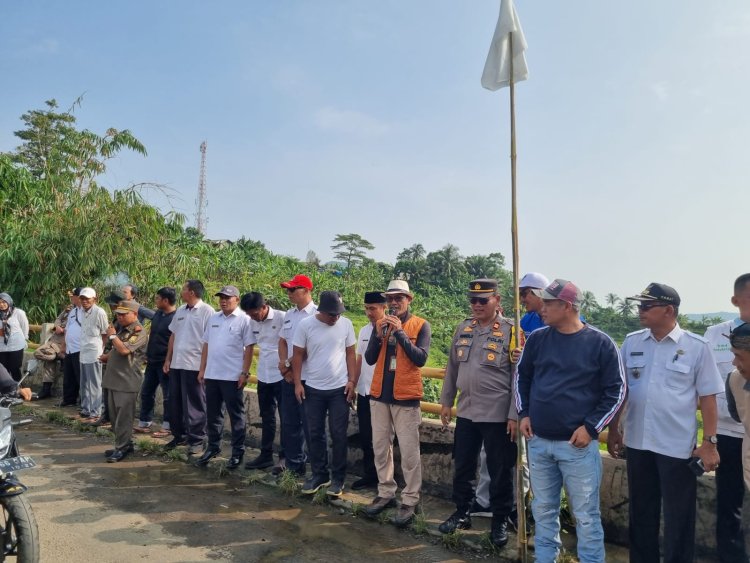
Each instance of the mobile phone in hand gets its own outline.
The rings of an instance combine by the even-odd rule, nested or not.
[[[698,477],[705,473],[705,468],[702,459],[698,457],[692,457],[688,463],[688,466],[693,473]]]

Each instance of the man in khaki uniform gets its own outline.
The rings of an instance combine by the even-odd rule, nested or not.
[[[142,368],[145,361],[148,337],[146,332],[138,321],[137,316],[140,305],[134,300],[120,302],[114,311],[120,328],[116,333],[114,327],[108,328],[108,340],[112,347],[110,353],[101,355],[100,360],[108,365],[103,380],[103,387],[108,390],[109,411],[115,436],[115,449],[105,451],[108,462],[119,462],[133,451],[132,437],[136,402],[143,380]]]
[[[512,323],[498,312],[500,305],[497,280],[492,279],[476,279],[469,283],[468,297],[471,304],[472,316],[459,323],[453,338],[441,395],[441,419],[444,426],[450,424],[452,407],[459,391],[453,453],[454,463],[453,499],[457,510],[438,528],[443,534],[471,527],[470,507],[474,493],[472,483],[475,479],[479,452],[484,443],[490,479],[490,504],[492,512],[491,542],[500,548],[508,542],[507,520],[513,505],[513,488],[512,469],[515,463],[516,451],[513,436],[516,414],[512,399],[512,378],[511,353],[514,348]]]

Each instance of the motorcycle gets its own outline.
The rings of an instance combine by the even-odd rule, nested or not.
[[[36,463],[30,456],[20,456],[14,428],[31,423],[31,419],[11,421],[11,408],[24,402],[18,395],[17,391],[7,394],[0,394],[0,562],[13,557],[19,563],[37,563],[40,558],[39,535],[37,523],[30,504],[23,494],[27,489],[16,477],[15,472],[35,467]]]

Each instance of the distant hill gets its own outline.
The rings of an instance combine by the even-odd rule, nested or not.
[[[713,313],[689,313],[684,315],[692,321],[701,321],[703,317],[710,318],[717,317],[721,317],[724,321],[733,319],[737,317],[737,312],[715,312]]]

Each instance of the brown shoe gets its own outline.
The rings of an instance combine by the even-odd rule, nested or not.
[[[386,509],[392,507],[396,506],[396,501],[395,497],[385,498],[377,496],[370,504],[363,508],[363,513],[370,517],[375,517]]]
[[[404,527],[408,525],[414,517],[417,506],[401,505],[399,508],[396,514],[392,520],[393,524],[399,527]]]

